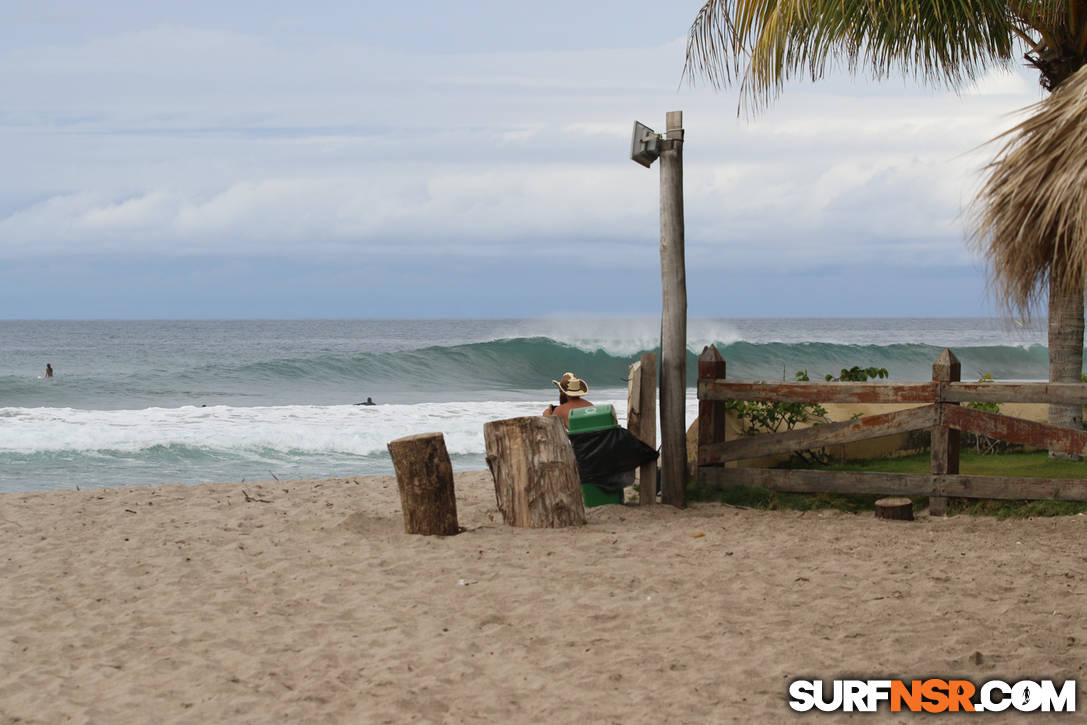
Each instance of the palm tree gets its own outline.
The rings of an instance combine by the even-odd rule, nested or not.
[[[1083,352],[1084,282],[1087,269],[1087,203],[1083,154],[1087,149],[1087,102],[1085,72],[1070,80],[1085,63],[1087,44],[1087,0],[707,0],[689,31],[685,75],[703,77],[719,88],[740,78],[743,102],[762,107],[780,92],[785,82],[797,77],[822,78],[828,69],[842,63],[852,73],[866,72],[878,80],[898,72],[932,85],[959,90],[993,67],[1008,67],[1018,53],[1039,71],[1041,86],[1054,93],[1043,101],[1034,116],[1016,128],[996,161],[988,167],[988,177],[976,207],[973,238],[986,255],[995,287],[1008,309],[1029,313],[1049,286],[1050,381],[1079,383]],[[1050,406],[1050,421],[1059,425],[1080,425],[1080,406]]]
[[[1087,97],[1087,69],[1079,69],[1033,109],[1031,116],[1004,135],[1009,140],[987,169],[986,180],[974,204],[974,240],[987,259],[999,297],[1024,310],[1036,305],[1047,284],[1049,291],[1048,314],[1051,382],[1079,382],[1083,360],[1084,314],[1084,282],[1087,277]],[[1082,406],[1054,405],[1050,407],[1050,423],[1070,427],[1082,427]]]

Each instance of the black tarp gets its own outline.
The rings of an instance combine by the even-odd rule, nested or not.
[[[633,482],[633,477],[620,476],[658,458],[658,452],[624,428],[618,427],[596,431],[570,434],[570,438],[578,464],[581,483],[592,483],[611,493],[617,492]]]

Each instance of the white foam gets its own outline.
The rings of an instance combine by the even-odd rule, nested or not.
[[[150,408],[138,410],[85,410],[66,408],[0,408],[4,423],[0,428],[0,452],[23,454],[66,451],[86,455],[104,451],[136,453],[158,446],[179,446],[228,453],[246,452],[254,455],[263,452],[315,454],[385,455],[387,441],[409,435],[434,431],[443,432],[449,454],[481,455],[484,451],[482,425],[491,420],[540,414],[546,402],[487,401],[365,406],[355,405],[250,407],[217,406],[211,407]],[[613,403],[621,422],[625,420],[626,400],[593,399],[595,404]],[[687,403],[687,424],[697,415],[697,402],[691,390]]]

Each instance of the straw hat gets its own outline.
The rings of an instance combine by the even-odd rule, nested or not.
[[[586,382],[580,379],[571,372],[565,372],[561,378],[561,382],[556,380],[551,381],[568,397],[580,397],[588,394],[588,386]]]

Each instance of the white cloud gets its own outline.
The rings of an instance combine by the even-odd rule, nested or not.
[[[976,81],[965,93],[969,95],[994,96],[1009,96],[1015,98],[1021,98],[1034,94],[1037,100],[1041,100],[1042,90],[1036,79],[1030,80],[1023,73],[1007,69],[996,68],[991,70],[984,76]]]
[[[967,264],[958,212],[988,151],[973,149],[1011,123],[1010,111],[1035,99],[1023,75],[989,75],[964,96],[913,91],[872,94],[838,81],[792,88],[755,120],[736,119],[736,96],[678,88],[683,41],[626,50],[426,54],[340,43],[308,44],[220,29],[165,24],[65,46],[23,48],[0,57],[0,84],[8,91],[0,118],[0,148],[8,171],[0,181],[0,258],[92,249],[170,254],[307,255],[316,253],[527,256],[575,251],[597,265],[614,264],[617,257],[656,264],[657,171],[639,168],[627,159],[631,121],[661,127],[665,111],[684,108],[687,128],[686,171],[687,247],[692,258],[708,265],[804,267],[869,258],[921,265]]]

